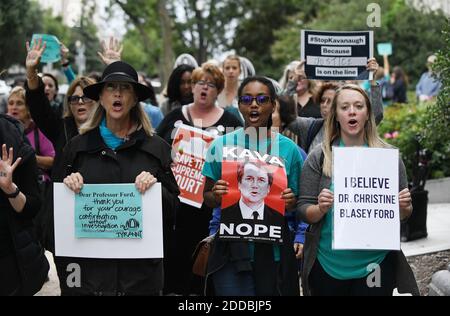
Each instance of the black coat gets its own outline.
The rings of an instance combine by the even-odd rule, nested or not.
[[[40,209],[41,203],[37,178],[37,167],[34,149],[28,143],[19,122],[7,116],[0,114],[0,145],[6,144],[9,149],[11,146],[14,150],[14,155],[13,162],[20,156],[22,160],[14,172],[13,177],[13,181],[26,197],[26,203],[21,213],[17,213],[13,208],[1,189],[0,192],[0,222],[7,223],[7,226],[2,226],[9,230],[9,238],[2,240],[10,243],[11,249],[15,256],[18,267],[19,277],[21,281],[20,294],[25,295],[32,295],[39,291],[44,283],[49,269],[49,265],[44,253],[43,249],[36,241],[33,235],[33,218]],[[6,237],[3,231],[1,236]]]
[[[55,157],[52,169],[52,180],[56,182],[63,181],[56,176],[62,174],[62,154],[64,146],[75,136],[79,134],[74,118],[72,117],[61,118],[54,110],[45,94],[44,85],[41,79],[39,77],[39,85],[37,89],[33,90],[29,90],[27,83],[25,84],[26,94],[26,102],[33,120],[37,126],[52,143],[55,149]]]
[[[142,129],[130,135],[130,140],[119,147],[114,151],[106,146],[101,136],[98,128],[71,139],[63,152],[64,174],[56,176],[61,179],[73,172],[78,172],[84,177],[84,183],[90,184],[113,183],[134,183],[136,176],[143,171],[147,171],[154,175],[162,185],[163,211],[163,221],[170,221],[177,205],[179,191],[174,177],[170,168],[171,158],[169,145],[156,135],[148,137]],[[158,294],[163,286],[163,264],[162,259],[122,259],[118,260],[106,259],[55,258],[60,279],[62,294],[89,295],[147,295]],[[70,273],[65,271],[68,263],[79,263],[81,270],[81,288],[67,288],[65,282]]]

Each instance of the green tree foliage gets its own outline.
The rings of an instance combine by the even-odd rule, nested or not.
[[[450,176],[450,134],[448,130],[450,125],[450,22],[448,19],[442,34],[443,42],[443,48],[439,51],[437,60],[433,66],[434,71],[437,73],[442,85],[436,104],[430,104],[427,109],[427,115],[425,121],[422,143],[424,147],[433,149],[433,158],[432,162],[434,167],[443,173],[435,176]]]
[[[42,22],[42,13],[39,9],[37,3],[26,0],[1,0],[0,5],[0,71],[14,64],[22,64],[23,62],[26,51],[25,44],[26,40],[30,40],[32,34],[43,30]]]
[[[371,0],[330,0],[327,5],[321,7],[316,17],[307,21],[302,13],[290,16],[289,23],[275,32],[276,40],[271,49],[272,55],[278,64],[287,64],[293,57],[300,58],[300,29],[334,30],[338,31],[355,30],[364,30],[373,29],[375,36],[375,43],[382,42],[392,42],[394,53],[389,58],[390,64],[394,66],[398,65],[402,67],[410,78],[412,82],[411,89],[425,69],[425,62],[428,55],[443,47],[440,38],[440,32],[445,18],[442,13],[433,13],[421,12],[408,6],[404,0],[380,0],[375,2],[381,6],[381,27],[371,28],[367,27],[367,18],[371,12],[367,12],[367,7]],[[382,56],[376,56],[382,65]]]
[[[239,21],[236,29],[233,43],[231,47],[235,49],[237,53],[250,59],[253,63],[256,69],[257,73],[277,78],[281,76],[282,66],[280,56],[286,54],[290,56],[299,56],[299,28],[296,39],[293,38],[292,28],[289,26],[289,43],[279,45],[279,50],[272,54],[271,48],[277,38],[277,30],[293,24],[295,28],[300,20],[309,21],[317,15],[319,9],[324,5],[317,1],[281,0],[268,0],[264,1],[252,0],[241,0],[240,5],[242,11],[238,17]]]

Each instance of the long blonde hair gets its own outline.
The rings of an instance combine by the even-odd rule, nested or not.
[[[136,103],[130,111],[130,117],[133,122],[138,124],[138,130],[140,126],[144,129],[145,133],[149,136],[153,136],[153,129],[150,121],[140,102],[136,101]],[[84,134],[98,127],[100,124],[106,112],[103,106],[100,104],[90,116],[88,120],[81,126],[79,130],[80,134]]]
[[[332,177],[332,145],[335,140],[339,138],[341,133],[339,124],[337,120],[337,101],[343,90],[353,90],[359,92],[364,97],[368,112],[369,118],[364,127],[364,141],[367,143],[368,147],[385,148],[393,148],[383,141],[378,135],[375,118],[369,98],[362,88],[354,84],[345,84],[336,91],[336,94],[331,107],[330,112],[325,122],[324,138],[322,144],[322,148],[324,155],[323,169],[322,171],[325,176]]]

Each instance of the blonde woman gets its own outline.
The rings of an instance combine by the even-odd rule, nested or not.
[[[179,191],[170,168],[171,160],[169,145],[153,133],[150,121],[139,102],[148,99],[152,90],[138,82],[138,76],[134,68],[125,62],[117,61],[106,67],[99,83],[84,88],[83,92],[88,98],[99,102],[99,106],[88,121],[80,129],[80,134],[69,142],[64,151],[64,169],[60,177],[64,179],[64,184],[75,193],[79,193],[85,183],[134,183],[138,191],[143,194],[156,182],[162,183],[163,213],[165,220],[174,211]],[[66,280],[70,272],[67,272],[67,264],[78,263],[82,270],[81,288],[68,288],[65,282],[61,282],[62,295],[158,295],[163,288],[163,259],[147,259],[113,260],[66,258],[56,257],[56,264],[60,280]]]
[[[223,64],[222,69],[225,79],[225,85],[223,90],[218,96],[219,106],[223,108],[233,107],[231,106],[237,107],[237,93],[239,86],[239,79],[241,72],[241,64],[239,56],[235,55],[230,55],[225,58]]]
[[[399,292],[418,294],[418,288],[411,270],[402,252],[388,251],[341,251],[333,250],[331,246],[332,242],[333,193],[332,172],[332,146],[349,147],[347,146],[390,147],[378,137],[374,116],[369,99],[363,90],[357,85],[347,84],[337,90],[330,112],[326,121],[324,139],[322,145],[312,150],[303,167],[300,184],[300,198],[296,209],[302,219],[311,224],[304,248],[304,265],[302,275],[304,295],[392,295],[393,289],[398,287]],[[399,160],[399,195],[400,219],[404,221],[412,212],[411,196],[407,186],[406,172],[403,162]],[[380,265],[381,279],[381,287],[368,287],[366,280],[368,273],[367,266],[372,263]]]

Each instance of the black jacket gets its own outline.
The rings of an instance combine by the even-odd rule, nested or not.
[[[0,114],[0,145],[6,144],[9,149],[11,146],[14,150],[14,155],[13,162],[20,156],[22,160],[14,172],[13,177],[13,181],[26,197],[26,202],[24,208],[21,213],[17,213],[12,207],[8,199],[0,189],[0,222],[4,224],[0,229],[8,230],[8,232],[0,231],[3,246],[10,243],[10,247],[3,247],[3,250],[10,248],[16,258],[21,281],[21,295],[32,295],[39,291],[46,279],[49,268],[49,264],[45,257],[43,248],[37,243],[33,235],[33,226],[32,219],[40,209],[41,203],[37,178],[37,168],[35,154],[33,149],[29,144],[23,132],[23,128],[19,122],[7,116]]]
[[[54,110],[45,94],[44,85],[41,79],[39,77],[39,85],[37,89],[33,90],[29,90],[27,83],[25,84],[26,94],[26,103],[28,106],[32,119],[43,133],[52,143],[55,149],[55,157],[52,169],[52,180],[56,182],[62,181],[62,179],[58,179],[57,175],[62,173],[62,152],[64,147],[69,141],[71,139],[79,134],[75,121],[73,117],[61,118]]]
[[[163,211],[163,221],[170,221],[177,205],[179,191],[174,177],[170,168],[171,158],[169,145],[156,135],[148,137],[142,129],[130,135],[130,140],[119,147],[114,151],[106,146],[101,136],[98,128],[74,138],[67,144],[63,154],[64,174],[55,176],[62,179],[73,172],[78,172],[84,177],[84,183],[90,184],[113,183],[134,183],[136,176],[143,171],[147,171],[154,175],[162,185]],[[55,257],[62,290],[62,294],[101,295],[147,295],[156,294],[163,288],[163,267],[161,259],[122,259],[118,260],[106,259],[84,259]],[[81,288],[67,288],[65,282],[71,272],[66,272],[67,264],[76,262],[81,266]]]

